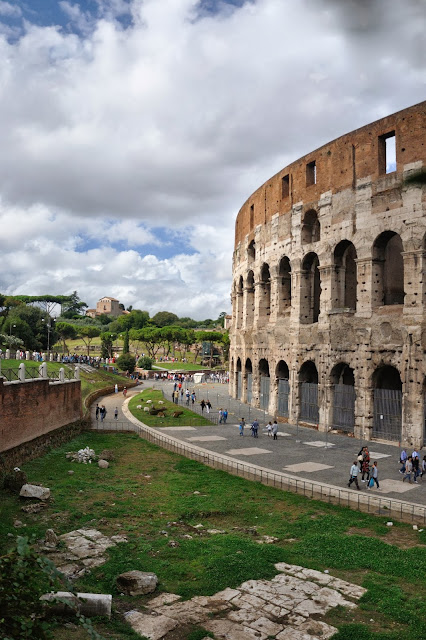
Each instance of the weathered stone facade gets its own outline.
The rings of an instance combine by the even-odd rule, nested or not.
[[[281,419],[315,424],[320,430],[337,429],[367,439],[383,439],[421,447],[425,439],[426,339],[426,192],[423,182],[426,161],[425,128],[426,101],[382,119],[328,143],[286,167],[253,193],[238,213],[233,261],[232,315],[230,359],[232,395],[262,407]]]

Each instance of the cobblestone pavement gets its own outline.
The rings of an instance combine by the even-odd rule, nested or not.
[[[396,445],[379,442],[366,442],[343,435],[319,432],[314,428],[279,423],[278,440],[268,437],[265,425],[275,417],[229,397],[227,384],[206,383],[201,385],[190,385],[190,391],[195,388],[197,396],[196,410],[200,411],[199,406],[201,399],[209,399],[212,405],[211,419],[217,421],[218,408],[228,408],[229,414],[227,425],[217,424],[199,427],[178,427],[162,428],[161,432],[166,432],[183,441],[219,454],[223,454],[273,470],[289,473],[295,476],[334,485],[341,488],[347,487],[350,467],[363,445],[369,446],[371,461],[378,460],[380,489],[368,489],[359,476],[361,491],[401,500],[405,502],[426,505],[426,476],[415,484],[403,482],[400,472],[399,455],[400,451]],[[113,422],[115,405],[119,409],[118,422],[125,425],[126,419],[121,409],[124,398],[122,392],[98,399],[99,404],[105,404],[108,412],[106,422]],[[171,399],[173,383],[156,383],[156,388],[162,389],[167,399]],[[251,437],[249,426],[256,416],[260,424],[258,439]],[[238,432],[240,417],[246,418],[247,425],[243,439]],[[143,386],[128,390],[128,395],[137,393],[152,384],[145,382]],[[426,454],[424,448],[420,453],[421,458]]]

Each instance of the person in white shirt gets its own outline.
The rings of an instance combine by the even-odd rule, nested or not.
[[[357,462],[358,461],[354,461],[351,467],[350,472],[350,476],[348,484],[349,488],[354,481],[357,488],[357,490],[361,490],[360,489],[358,482],[358,478],[359,468]]]

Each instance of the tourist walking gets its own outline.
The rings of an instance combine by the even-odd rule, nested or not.
[[[124,387],[123,390],[123,396],[126,397],[127,393],[127,387]]]
[[[399,472],[402,474],[405,473],[405,467],[406,461],[408,457],[406,449],[405,448],[401,451],[400,458],[401,468]]]
[[[269,421],[268,425],[267,426],[267,433],[268,437],[272,437],[272,430],[273,428],[272,421]]]
[[[239,426],[239,434],[240,436],[244,436],[245,421],[244,417],[243,419],[242,417]]]
[[[118,407],[115,407],[114,413],[114,417],[116,421],[118,418]]]
[[[212,407],[210,400],[208,399],[206,403],[206,409],[208,414],[209,414]]]
[[[403,477],[403,483],[408,478],[410,485],[412,482],[411,478],[413,469],[412,458],[413,457],[409,456],[406,461],[405,466],[405,471]]]
[[[272,426],[272,430],[273,438],[275,440],[279,439],[277,438],[278,430],[278,424],[276,420],[274,420],[274,422]]]
[[[100,418],[101,422],[103,422],[105,418],[107,412],[105,406],[106,405],[102,405],[100,409]]]
[[[364,482],[369,481],[370,473],[370,457],[368,449],[369,448],[365,446],[364,451],[362,463],[362,476],[361,481]],[[365,478],[366,475],[366,480]]]
[[[257,438],[258,438],[258,434],[259,422],[255,419],[252,424],[251,429],[252,433],[252,437]]]
[[[100,409],[99,404],[96,404],[95,417],[97,421],[99,418]]]
[[[228,415],[228,413],[227,409],[224,409],[223,412],[223,424],[226,424]]]
[[[219,420],[218,421],[219,424],[222,424],[223,418],[223,411],[221,407],[218,413]]]
[[[354,461],[350,469],[350,476],[348,484],[348,487],[350,487],[352,483],[353,482],[354,482],[358,491],[360,488],[358,482],[358,474],[360,470],[358,466],[357,461]]]
[[[200,403],[202,413],[202,415],[206,406],[206,404],[203,398],[202,401]]]
[[[378,476],[378,472],[377,461],[374,461],[373,465],[371,469],[369,483],[368,481],[367,489],[372,488],[376,483],[377,489],[381,488],[379,487]]]

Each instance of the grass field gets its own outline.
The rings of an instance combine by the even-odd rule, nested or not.
[[[120,612],[143,607],[149,596],[131,597],[118,595],[114,579],[121,572],[132,569],[155,572],[159,579],[158,591],[177,593],[185,598],[212,594],[226,587],[235,587],[247,579],[271,578],[275,574],[274,563],[282,561],[322,570],[369,588],[355,611],[336,608],[325,619],[340,628],[335,640],[423,640],[426,636],[426,532],[413,531],[411,526],[397,523],[391,528],[386,527],[385,519],[314,501],[232,476],[163,450],[131,434],[107,434],[88,432],[41,458],[23,465],[30,482],[39,482],[51,489],[52,499],[47,509],[32,515],[21,512],[22,499],[5,491],[1,494],[0,543],[4,552],[17,532],[43,538],[47,527],[61,534],[83,526],[95,527],[107,535],[124,533],[130,541],[110,549],[108,562],[76,582],[76,590],[113,594],[115,609],[111,621],[97,619],[94,626],[107,639],[124,640],[138,637],[123,623]],[[99,469],[97,465],[81,465],[67,461],[64,453],[88,446],[98,452],[106,448],[114,451],[115,459],[108,469]],[[87,637],[82,630],[57,627],[54,640],[82,640]],[[277,536],[278,542],[272,545],[260,545],[255,542],[259,535]],[[188,631],[187,639],[204,637],[195,627]],[[12,525],[17,517],[25,526],[17,529]],[[221,529],[223,534],[208,534],[206,529]],[[168,546],[170,540],[178,541],[179,547]],[[204,525],[202,530],[192,528],[198,524]],[[190,531],[192,538],[184,537]]]
[[[202,416],[195,413],[183,406],[174,404],[170,401],[164,398],[160,390],[147,389],[130,399],[129,405],[129,409],[136,418],[145,424],[151,427],[180,426],[184,425],[193,426],[198,426],[211,425],[211,422]],[[164,408],[165,416],[152,415],[144,411],[142,407],[147,406],[147,399],[152,401],[151,406],[158,408]],[[176,411],[181,413],[177,418],[172,416]],[[141,409],[136,408],[140,405],[142,405]],[[159,400],[164,403],[161,406]]]

